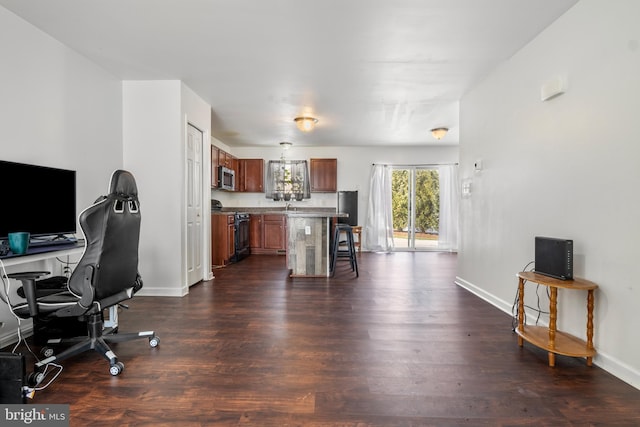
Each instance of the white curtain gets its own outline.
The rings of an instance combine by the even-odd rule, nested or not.
[[[459,199],[460,195],[458,181],[458,165],[443,165],[438,167],[439,173],[440,197],[439,241],[438,245],[440,249],[454,251],[458,251],[458,213]]]
[[[392,199],[392,192],[391,179],[392,171],[390,166],[386,165],[373,165],[371,175],[369,197],[366,222],[363,232],[363,244],[366,249],[378,252],[390,252],[393,248]]]

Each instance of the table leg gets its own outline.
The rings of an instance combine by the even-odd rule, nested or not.
[[[524,330],[524,279],[520,278],[519,277],[518,294],[518,331],[523,332]],[[518,334],[518,344],[521,348],[524,342],[523,338]]]
[[[550,311],[549,334],[549,340],[548,344],[550,349],[555,349],[555,341],[557,325],[557,294],[558,290],[557,287],[550,286]],[[553,352],[549,352],[549,366],[555,366],[555,355]]]
[[[593,350],[593,321],[594,299],[594,290],[588,290],[587,303],[587,347],[589,350]],[[592,366],[592,357],[587,357],[586,361],[588,366]]]

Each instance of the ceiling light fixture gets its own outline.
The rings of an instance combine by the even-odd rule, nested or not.
[[[445,127],[438,127],[440,128],[435,128],[431,129],[431,132],[434,138],[438,140],[442,139],[447,133],[449,129]]]
[[[293,143],[284,141],[279,143],[281,147],[283,150],[287,150],[291,148]]]
[[[295,122],[299,130],[303,131],[304,132],[309,132],[313,130],[315,126],[318,121],[318,119],[308,116],[302,116],[294,118],[294,122]]]

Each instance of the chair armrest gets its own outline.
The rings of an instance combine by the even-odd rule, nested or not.
[[[27,301],[29,308],[30,316],[33,317],[37,316],[38,312],[38,307],[36,295],[36,280],[44,275],[51,274],[47,271],[33,271],[29,272],[11,273],[5,277],[18,280],[22,282],[23,287],[25,294],[25,298]]]

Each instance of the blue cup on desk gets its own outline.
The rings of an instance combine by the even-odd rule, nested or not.
[[[29,246],[30,238],[30,232],[15,232],[13,233],[9,233],[8,236],[9,245],[12,252],[16,255],[22,255],[26,254]]]

